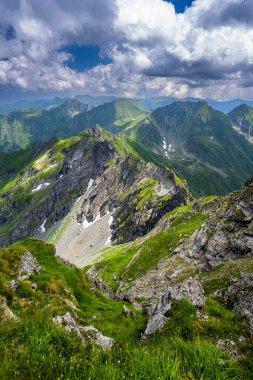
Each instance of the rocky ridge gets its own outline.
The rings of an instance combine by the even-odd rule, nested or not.
[[[80,205],[75,214],[76,224],[84,229],[110,213],[113,217],[110,241],[120,243],[133,240],[151,230],[162,215],[180,205],[186,204],[190,198],[187,186],[181,181],[167,168],[144,162],[139,158],[130,154],[125,156],[120,155],[114,145],[114,141],[112,136],[97,126],[92,130],[88,130],[76,138],[56,143],[53,147],[43,153],[17,175],[11,186],[1,195],[2,207],[0,217],[0,224],[1,246],[7,245],[23,237],[35,235],[41,237],[48,236],[45,232],[53,233],[61,221],[71,210],[77,201]]]

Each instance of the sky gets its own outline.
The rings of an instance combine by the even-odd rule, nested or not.
[[[130,97],[171,96],[179,98],[189,97],[208,98],[222,100],[236,98],[253,99],[253,0],[92,0],[0,0],[0,103],[20,98],[43,98],[53,96],[70,96],[78,94],[111,95]]]

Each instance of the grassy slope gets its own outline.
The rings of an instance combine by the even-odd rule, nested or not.
[[[205,312],[210,319],[200,321],[196,316],[195,307],[183,300],[174,304],[171,318],[164,330],[145,343],[140,344],[139,339],[147,318],[135,310],[136,319],[126,318],[121,313],[123,303],[110,300],[96,292],[92,292],[91,287],[83,271],[65,266],[54,257],[53,247],[33,239],[27,239],[7,249],[0,250],[0,267],[2,273],[0,291],[0,296],[7,298],[9,307],[19,316],[20,320],[15,322],[0,322],[0,352],[1,356],[0,369],[1,379],[46,379],[67,378],[76,379],[85,378],[96,379],[101,378],[110,380],[126,378],[141,379],[208,379],[213,380],[250,379],[250,361],[246,345],[241,347],[247,354],[241,362],[231,360],[223,353],[212,345],[212,341],[218,337],[227,335],[236,336],[245,329],[245,321],[235,316],[217,301],[209,300]],[[84,344],[54,325],[51,320],[52,316],[64,313],[71,310],[80,323],[92,324],[116,340],[116,347],[110,352],[104,352],[97,348]],[[10,290],[7,282],[15,276],[12,271],[18,263],[18,259],[28,249],[37,259],[44,271],[22,282],[16,293]],[[77,305],[79,311],[73,311],[63,300],[68,298]],[[39,286],[35,293],[31,289],[31,285],[34,281]]]
[[[58,137],[61,138],[72,136],[72,132],[66,128],[66,123],[71,117],[70,111],[76,110],[81,111],[85,109],[85,105],[83,105],[77,101],[68,101],[63,104],[49,110],[38,110],[22,112],[23,111],[16,111],[11,113],[1,120],[0,121],[0,152],[6,152],[21,149],[25,149],[31,145],[49,141],[50,139]]]
[[[12,209],[13,214],[10,222],[3,225],[0,229],[0,236],[4,236],[13,228],[20,218],[24,217],[25,213],[29,210],[36,208],[39,203],[44,199],[50,189],[50,186],[35,192],[32,191],[42,180],[50,182],[50,177],[58,173],[61,169],[64,157],[64,152],[72,146],[80,141],[80,135],[66,140],[52,140],[47,144],[37,147],[32,147],[22,151],[14,152],[10,154],[1,154],[0,157],[2,164],[0,171],[0,207],[5,207],[6,202],[5,197],[11,197],[12,201],[20,206]],[[24,176],[24,172],[31,174]]]
[[[195,111],[191,109],[192,105],[182,104],[178,104],[156,110],[149,118],[150,123],[140,122],[125,131],[128,136],[129,143],[144,159],[156,162],[161,162],[174,170],[181,178],[185,178],[194,196],[223,195],[242,186],[246,179],[252,176],[253,152],[252,146],[232,128],[228,117],[220,112],[215,111],[205,105],[194,105]],[[170,158],[165,157],[162,146],[162,134],[170,136],[169,140],[175,144],[176,152],[172,154]]]
[[[138,118],[142,119],[144,115],[148,114],[148,111],[140,105],[129,99],[118,99],[118,100],[99,106],[86,113],[83,113],[76,116],[69,123],[69,127],[73,134],[78,134],[83,130],[92,127],[97,124],[106,129],[114,133],[118,133],[126,128]]]

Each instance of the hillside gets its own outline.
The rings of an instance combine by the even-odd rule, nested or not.
[[[234,126],[238,131],[246,137],[248,141],[252,143],[253,141],[253,107],[251,107],[245,104],[242,104],[234,109],[228,114]]]
[[[2,119],[0,121],[0,152],[6,152],[20,149],[20,148],[24,149],[33,144],[36,144],[48,141],[54,137],[59,137],[72,136],[71,132],[66,131],[64,125],[65,123],[79,113],[89,110],[91,106],[83,104],[76,100],[67,100],[62,104],[49,110],[39,110],[26,112],[18,111],[12,112]]]
[[[64,216],[68,218],[68,213],[77,208],[78,222],[73,228],[77,247],[82,238],[82,245],[86,244],[90,250],[89,246],[95,242],[89,240],[86,235],[91,225],[96,221],[104,222],[102,238],[97,237],[98,232],[92,232],[93,239],[99,238],[99,243],[103,247],[109,238],[116,242],[122,243],[136,238],[143,235],[152,228],[162,215],[181,204],[185,204],[190,197],[187,186],[167,168],[142,161],[139,157],[130,153],[126,155],[119,152],[117,142],[110,133],[103,130],[98,126],[91,130],[85,130],[81,135],[65,140],[53,141],[38,148],[29,150],[20,154],[19,164],[13,168],[13,163],[18,158],[18,153],[0,156],[3,160],[1,164],[3,168],[0,172],[1,177],[0,186],[0,245],[4,246],[26,236],[42,235],[46,230],[56,242],[66,229]],[[67,236],[60,239],[59,246],[63,245],[66,255],[68,250],[64,240],[68,243],[75,238]],[[114,218],[112,234],[108,222],[110,217]]]
[[[69,128],[74,134],[78,134],[83,130],[92,127],[97,124],[113,133],[117,133],[122,131],[126,127],[134,120],[144,116],[148,113],[147,109],[136,103],[132,100],[128,99],[119,99],[112,102],[106,103],[102,105],[95,108],[89,112],[80,114],[73,118],[69,123]]]
[[[85,377],[94,380],[98,378],[117,380],[132,375],[134,379],[154,378],[167,379],[202,378],[210,380],[221,380],[251,379],[252,369],[252,301],[253,269],[252,256],[253,186],[251,180],[243,189],[224,198],[203,199],[174,209],[163,216],[149,233],[133,242],[103,249],[94,264],[82,270],[55,256],[54,247],[35,239],[26,239],[0,251],[1,284],[0,289],[0,352],[1,356],[0,371],[3,379],[65,378],[78,379]]]
[[[180,177],[185,179],[194,195],[198,196],[207,195],[222,195],[238,188],[253,174],[253,150],[251,145],[233,129],[229,117],[211,108],[204,102],[193,103],[189,102],[176,102],[168,106],[156,110],[144,120],[125,130],[132,145],[140,155],[144,154],[147,160],[163,163],[175,171]]]

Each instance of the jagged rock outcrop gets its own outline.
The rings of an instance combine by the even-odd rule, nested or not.
[[[89,342],[89,343],[98,345],[104,350],[109,350],[113,347],[114,343],[113,339],[103,335],[99,330],[92,326],[88,326],[84,327],[78,325],[71,313],[67,312],[64,316],[57,316],[53,318],[53,322],[58,325],[61,325],[67,332],[75,334],[81,341]]]
[[[151,311],[149,320],[145,331],[143,337],[145,339],[152,334],[157,331],[161,329],[165,324],[169,317],[172,306],[173,301],[184,299],[187,299],[199,308],[202,308],[205,302],[204,291],[201,283],[195,278],[190,277],[185,281],[175,287],[169,287],[166,293],[162,296],[160,298],[157,303]]]
[[[4,246],[27,236],[35,236],[43,237],[46,231],[54,229],[57,225],[70,211],[81,196],[83,197],[80,208],[77,214],[77,223],[83,224],[83,228],[100,219],[108,213],[112,214],[113,220],[111,224],[111,241],[121,243],[133,240],[144,235],[153,228],[156,223],[163,215],[176,207],[187,203],[191,198],[187,186],[175,176],[173,172],[162,166],[156,166],[151,163],[146,163],[139,158],[130,154],[125,156],[120,155],[114,145],[114,137],[97,126],[93,129],[86,131],[74,140],[58,143],[39,157],[30,165],[19,174],[23,175],[12,188],[2,195],[3,203],[0,214],[0,245]],[[23,197],[18,193],[25,185],[27,189]],[[16,223],[7,228],[9,224],[14,218]],[[33,204],[30,204],[32,198]]]
[[[191,239],[185,242],[175,250],[175,253],[184,254],[192,258],[202,259],[210,263],[214,262],[225,261],[246,257],[252,257],[253,253],[253,181],[249,180],[241,190],[235,192],[220,200],[215,209],[210,210],[209,217],[204,225],[192,235]]]
[[[97,178],[90,193],[83,203],[79,217],[79,222],[86,220],[91,223],[108,212],[113,212],[113,221],[111,225],[112,233],[111,240],[116,243],[121,243],[131,241],[149,232],[163,215],[172,210],[176,207],[185,204],[190,200],[190,196],[187,186],[183,186],[178,184],[174,173],[166,169],[162,166],[156,166],[151,163],[146,163],[136,157],[128,156],[124,160],[117,158],[114,166],[107,168],[101,176]]]
[[[249,320],[250,328],[251,335],[253,335],[253,289],[252,291],[253,285],[253,274],[243,274],[239,280],[228,288],[223,297],[225,301],[230,304],[235,312],[239,313],[246,316]]]

